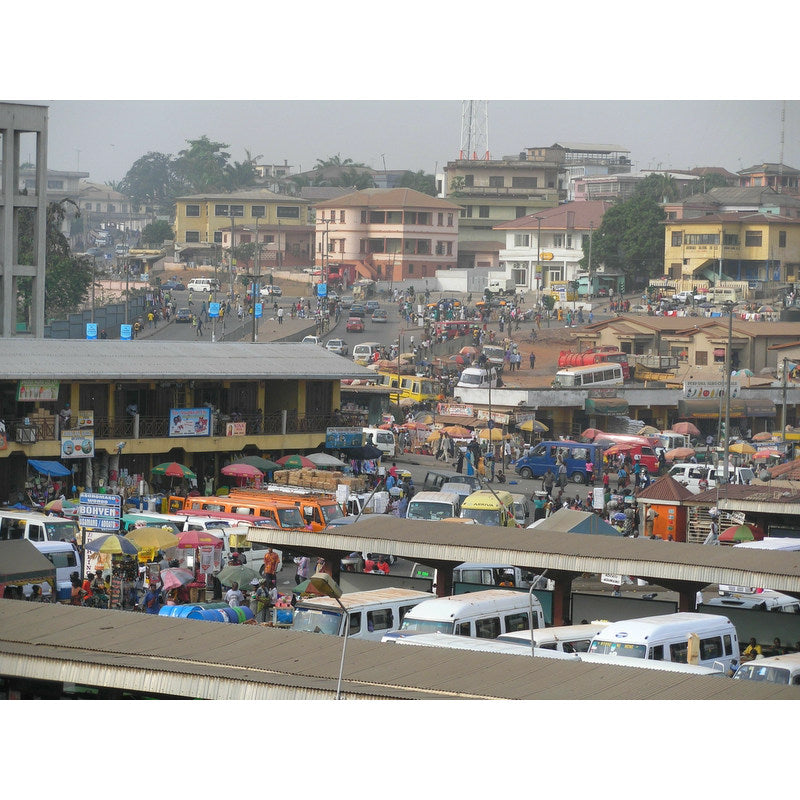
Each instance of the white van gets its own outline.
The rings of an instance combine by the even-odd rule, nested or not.
[[[71,583],[70,576],[76,572],[80,574],[80,558],[76,547],[68,541],[36,541],[31,543],[52,562],[56,570],[56,601],[69,601],[71,596]],[[50,583],[44,582],[40,584],[43,597],[50,599],[51,595]],[[23,593],[26,598],[30,596],[33,584],[25,584],[23,588]]]
[[[726,618],[718,615],[687,612],[668,614],[613,622],[592,640],[589,650],[589,654],[608,655],[616,657],[667,661],[716,668],[720,665],[727,671],[736,667],[740,658],[738,637],[734,625]],[[693,649],[697,652],[689,654],[690,640]]]
[[[509,655],[531,656],[530,644],[526,647],[496,639],[483,639],[436,632],[393,639],[393,643],[401,645],[444,648],[449,649],[499,653]],[[580,660],[579,654],[550,649],[546,649],[535,647],[533,653],[534,657],[541,657],[555,660],[559,659],[564,660],[576,661]]]
[[[390,458],[394,458],[396,454],[396,438],[393,431],[379,428],[363,428],[364,442],[367,443],[368,437],[372,435],[372,442],[375,447],[382,451],[384,457]]]
[[[714,466],[707,466],[703,464],[685,463],[673,464],[669,471],[668,475],[697,495],[701,490],[700,484],[705,476],[709,489],[717,487],[716,480],[717,472],[724,475],[724,465]],[[752,469],[745,467],[735,467],[729,465],[729,477],[732,483],[743,484],[750,484],[756,479]]]
[[[800,653],[792,653],[782,655],[759,658],[745,663],[740,666],[734,675],[734,679],[745,680],[795,686],[800,686]]]
[[[610,623],[606,621],[597,621],[592,623],[567,626],[557,626],[541,629],[512,632],[498,637],[498,641],[504,642],[517,646],[523,646],[530,650],[531,638],[533,638],[535,648],[570,653],[587,653],[593,638],[601,633]]]
[[[78,541],[79,529],[75,521],[59,517],[46,515],[38,512],[28,511],[0,510],[0,541],[6,540],[27,539],[32,542],[61,541]]]
[[[777,612],[784,613],[800,614],[800,600],[790,596],[769,589],[757,590],[753,589],[745,592],[725,591],[720,587],[719,596],[705,600],[703,604],[708,606]],[[728,589],[740,587],[725,587]]]
[[[220,290],[220,284],[218,279],[214,278],[198,277],[200,278],[193,278],[187,283],[187,291],[210,292],[215,292]]]
[[[473,563],[465,562],[454,568],[453,573],[453,583],[477,584],[489,587],[501,587],[501,583],[511,580],[515,588],[529,589],[534,584],[534,588],[554,590],[554,583],[528,569],[522,569],[509,564],[497,563]]]
[[[467,367],[462,372],[456,385],[456,389],[463,388],[494,388],[498,386],[498,379],[497,370],[493,367],[486,368],[478,367]]]
[[[659,432],[658,437],[664,450],[667,451],[681,447],[690,447],[690,437],[684,434],[680,434],[669,430]]]
[[[398,629],[406,616],[419,604],[430,599],[432,595],[426,592],[391,587],[383,589],[346,593],[338,599],[348,612],[349,626],[348,638],[367,639],[379,642],[384,634]],[[292,630],[341,636],[345,636],[345,620],[342,608],[334,597],[310,597],[299,600],[293,614]]]
[[[428,599],[411,610],[406,616],[397,632],[383,637],[382,641],[393,641],[397,638],[423,633],[437,632],[480,638],[494,639],[504,633],[532,628],[541,628],[545,625],[543,611],[538,598],[527,593],[504,589],[488,590]],[[533,609],[533,619],[530,613],[531,604]]]
[[[433,521],[438,521],[459,516],[461,503],[457,494],[441,491],[422,491],[413,495],[412,499],[408,502],[406,517],[410,519]]]
[[[373,355],[383,346],[378,342],[364,342],[354,345],[352,352],[352,357],[355,362],[364,365],[371,363]]]
[[[717,304],[721,304],[725,302],[737,303],[737,295],[735,289],[728,287],[710,287],[707,293],[707,300],[712,303]]]
[[[530,517],[530,508],[528,500],[523,494],[518,494],[512,493],[513,503],[513,513],[516,521],[520,527],[526,527]]]

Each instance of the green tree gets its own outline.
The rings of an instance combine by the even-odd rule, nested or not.
[[[171,226],[168,222],[162,220],[158,220],[145,226],[142,232],[142,243],[160,248],[166,240],[174,240],[174,232]]]
[[[93,265],[90,258],[73,256],[67,239],[62,232],[62,225],[67,214],[67,204],[72,205],[76,216],[80,216],[80,208],[71,200],[66,199],[48,204],[46,217],[45,268],[45,319],[60,318],[78,310],[86,299],[93,275]],[[19,264],[34,264],[34,209],[22,209],[19,216]],[[19,281],[18,302],[24,319],[29,323],[32,287],[31,278],[24,278]]]
[[[674,178],[668,175],[660,173],[652,173],[638,183],[635,194],[647,197],[658,203],[673,202],[681,198],[681,190]]]
[[[186,192],[189,187],[181,181],[176,172],[175,163],[171,155],[155,152],[150,152],[139,158],[133,164],[117,187],[119,191],[128,196],[136,206],[150,206],[158,213],[173,213],[174,198]]]
[[[448,196],[460,196],[465,187],[465,180],[463,176],[456,176],[449,180],[449,189]]]
[[[400,187],[410,188],[425,194],[432,196],[436,196],[435,176],[426,173],[422,170],[415,172],[408,171],[404,172],[397,184]]]
[[[187,140],[189,147],[179,152],[174,164],[177,175],[189,186],[191,191],[198,193],[212,191],[222,191],[227,189],[229,184],[226,168],[230,155],[223,150],[230,145],[209,140],[207,136],[203,134],[199,139]]]

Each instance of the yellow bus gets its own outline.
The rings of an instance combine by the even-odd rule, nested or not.
[[[390,401],[397,404],[401,399],[408,398],[418,403],[437,401],[438,397],[434,383],[431,379],[412,375],[398,375],[397,373],[379,372],[380,384],[399,391],[390,393]]]
[[[478,490],[469,495],[462,503],[460,517],[474,519],[478,524],[504,527],[520,527],[514,517],[514,498],[508,491],[500,490],[494,492],[490,490]]]

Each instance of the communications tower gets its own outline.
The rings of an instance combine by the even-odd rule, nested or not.
[[[488,100],[466,100],[462,102],[461,127],[461,134],[459,160],[476,160],[480,158],[484,160],[490,160],[488,132]]]

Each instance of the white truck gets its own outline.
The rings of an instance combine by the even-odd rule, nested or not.
[[[488,281],[485,291],[492,295],[514,295],[516,291],[516,284],[514,278],[502,278],[504,279],[493,278]]]

